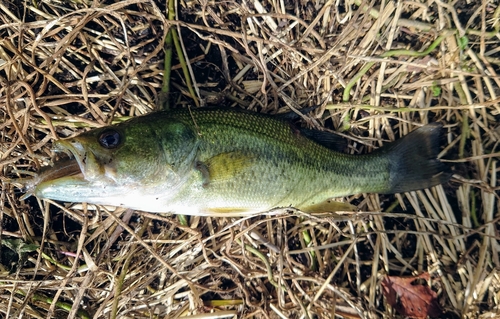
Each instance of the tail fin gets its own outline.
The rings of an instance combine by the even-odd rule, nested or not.
[[[427,188],[447,182],[451,177],[452,173],[450,167],[437,159],[439,151],[439,139],[442,127],[439,123],[431,123],[416,130],[399,140],[379,150],[386,153],[390,160],[390,188],[386,193],[399,193],[413,191]]]

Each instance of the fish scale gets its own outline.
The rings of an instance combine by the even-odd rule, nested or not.
[[[153,113],[112,126],[95,129],[71,138],[55,142],[56,149],[71,153],[77,165],[65,164],[67,168],[59,174],[50,169],[42,173],[27,185],[28,194],[56,200],[120,206],[151,212],[169,212],[193,215],[224,216],[242,216],[257,213],[279,207],[294,207],[308,212],[335,211],[331,198],[360,193],[389,193],[410,191],[434,186],[447,181],[451,175],[449,168],[437,159],[440,125],[431,124],[418,129],[407,136],[367,155],[349,155],[327,148],[304,136],[287,122],[271,116],[233,109],[202,109],[182,109]]]
[[[373,192],[385,190],[383,185],[388,177],[388,159],[370,156],[363,157],[337,153],[318,145],[303,137],[295,134],[288,123],[277,121],[271,118],[252,114],[248,121],[248,113],[241,113],[232,112],[227,116],[228,112],[216,111],[217,112],[201,111],[195,114],[195,122],[202,127],[201,136],[206,142],[201,145],[200,157],[202,161],[222,152],[236,152],[245,149],[259,158],[258,163],[251,168],[256,177],[266,179],[261,183],[257,181],[252,184],[266,192],[271,191],[276,195],[276,189],[283,184],[288,185],[282,197],[283,201],[275,204],[287,206],[297,204],[297,199],[304,197],[303,193],[309,191],[310,196],[306,196],[310,204],[317,204],[317,198],[323,200],[328,197],[341,196],[357,192],[361,189],[373,188]],[[218,148],[204,149],[203,145],[218,145]],[[366,170],[364,174],[358,174],[360,168]],[[225,132],[221,137],[217,132]],[[250,134],[253,130],[257,135]],[[247,190],[252,185],[246,185]],[[365,184],[369,180],[370,186]],[[293,189],[297,191],[287,191]]]

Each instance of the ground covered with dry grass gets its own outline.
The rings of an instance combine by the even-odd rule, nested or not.
[[[0,318],[17,318],[357,318],[402,317],[401,308],[410,307],[403,295],[393,305],[383,293],[383,278],[425,275],[418,284],[434,292],[441,318],[492,318],[500,316],[499,206],[497,185],[500,132],[499,24],[500,9],[497,2],[387,1],[382,4],[358,1],[184,1],[172,4],[168,14],[165,3],[149,1],[11,1],[0,2],[0,161],[2,190],[0,198],[1,239],[0,286]],[[305,117],[303,125],[337,131],[349,139],[349,153],[366,153],[430,121],[444,124],[441,157],[452,166],[455,174],[450,183],[428,190],[389,196],[362,193],[345,199],[358,207],[359,213],[336,216],[306,216],[296,213],[268,215],[243,219],[190,217],[186,221],[174,216],[88,206],[81,203],[59,203],[22,197],[13,179],[26,178],[51,161],[51,141],[111,123],[115,118],[144,114],[166,104],[179,107],[220,104],[268,113],[295,110],[320,104],[319,108]]]

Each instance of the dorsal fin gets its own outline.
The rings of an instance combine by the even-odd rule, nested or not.
[[[293,111],[288,111],[286,112],[274,115],[275,118],[285,121],[290,121],[288,122],[294,121],[300,119],[300,115],[297,112]],[[317,105],[309,107],[298,110],[301,114],[305,115],[313,111],[319,107],[321,105]]]
[[[318,144],[335,151],[342,152],[346,149],[347,145],[347,141],[342,137],[330,132],[303,128],[299,129],[299,130],[302,135],[308,138]]]

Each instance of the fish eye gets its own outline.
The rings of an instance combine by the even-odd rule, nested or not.
[[[109,129],[102,132],[99,137],[99,142],[101,146],[107,149],[111,149],[115,148],[119,145],[121,141],[121,137],[119,133],[113,129]]]

